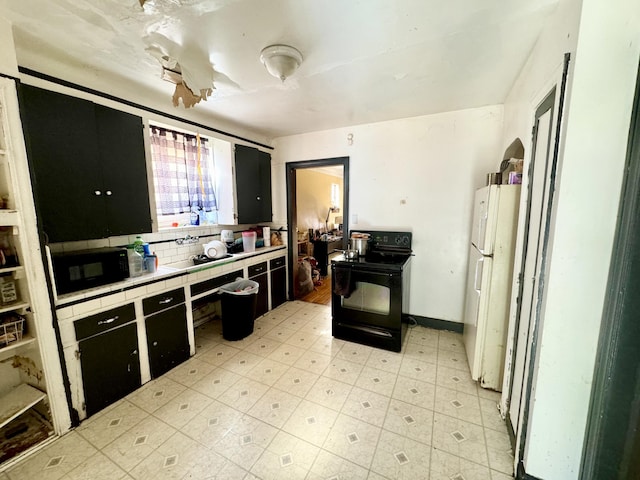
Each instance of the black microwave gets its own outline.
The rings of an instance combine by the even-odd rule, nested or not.
[[[126,248],[100,248],[78,251],[52,254],[52,260],[54,277],[58,294],[65,294],[121,281],[129,277],[129,270],[128,257]]]

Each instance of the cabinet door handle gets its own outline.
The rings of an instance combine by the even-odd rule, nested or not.
[[[131,355],[138,355],[138,353],[137,349],[136,349],[132,351]]]
[[[260,201],[261,199],[260,195],[259,197],[258,195],[256,198],[257,201]]]
[[[112,191],[108,190],[105,192],[107,196],[111,196],[112,195]]]
[[[99,196],[103,193],[99,190],[95,190],[94,193],[97,196]]]
[[[119,317],[120,316],[116,316],[105,320],[101,320],[96,324],[101,325],[108,324],[112,323],[118,319]]]
[[[160,305],[167,304],[173,301],[173,297],[168,297],[164,299],[159,301],[159,303]]]
[[[154,347],[158,345],[158,342],[156,341],[154,341],[153,344]]]

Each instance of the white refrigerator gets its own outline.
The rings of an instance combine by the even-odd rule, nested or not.
[[[520,185],[491,185],[476,190],[475,198],[465,305],[463,338],[472,378],[485,388],[501,391],[504,370],[505,352],[512,282],[515,243],[520,195]]]

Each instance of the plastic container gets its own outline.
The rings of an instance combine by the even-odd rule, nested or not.
[[[253,231],[248,231],[246,232],[242,232],[243,248],[244,252],[255,252],[255,247],[257,234]]]
[[[144,255],[144,242],[141,237],[142,236],[137,236],[135,242],[134,240],[133,246],[134,250],[141,255]]]
[[[157,270],[157,257],[154,255],[149,255],[145,257],[144,256],[145,268],[147,273],[155,273]]]
[[[253,333],[256,307],[259,284],[255,281],[243,279],[237,279],[236,281],[219,287],[222,295],[221,301],[222,317],[222,331],[224,339],[232,341],[240,340],[252,334]]]
[[[142,254],[138,253],[133,245],[127,246],[127,251],[129,267],[129,273],[130,277],[138,277],[144,273],[144,258]]]

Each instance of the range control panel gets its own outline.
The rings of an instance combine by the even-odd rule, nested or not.
[[[369,240],[370,246],[372,249],[393,247],[394,248],[411,249],[412,237],[412,232],[384,231],[367,231],[359,230],[357,231],[352,231],[351,234],[356,233],[370,234]]]

